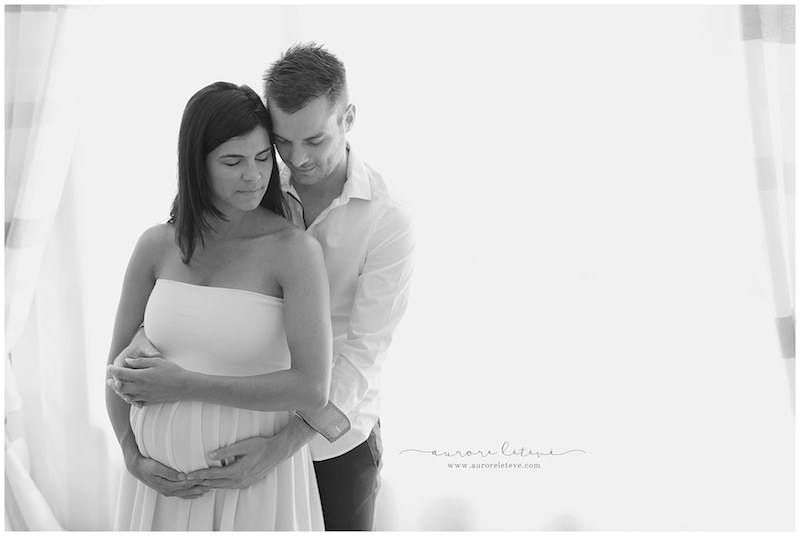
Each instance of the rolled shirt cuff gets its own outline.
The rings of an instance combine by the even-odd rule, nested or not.
[[[329,401],[327,405],[322,408],[311,411],[297,411],[294,413],[313,429],[328,440],[330,443],[334,443],[351,429],[351,423],[347,417],[333,402]]]

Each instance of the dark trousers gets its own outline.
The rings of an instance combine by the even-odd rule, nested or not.
[[[379,473],[382,463],[382,447],[380,435],[380,423],[378,422],[371,432],[367,440],[345,454],[324,461],[314,462],[315,471],[319,489],[326,531],[349,530],[372,530],[374,517],[375,501],[379,486]]]

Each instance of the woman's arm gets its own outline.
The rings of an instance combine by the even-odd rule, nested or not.
[[[323,407],[327,403],[332,363],[332,341],[328,283],[321,248],[316,240],[293,228],[282,240],[281,246],[271,260],[275,263],[277,279],[283,290],[285,329],[292,362],[289,369],[247,377],[216,376],[189,371],[160,358],[140,358],[125,360],[129,368],[112,367],[113,376],[126,381],[119,389],[119,394],[132,402],[157,403],[181,400],[196,400],[240,408],[267,411],[305,410]]]
[[[108,361],[111,365],[134,335],[143,319],[146,304],[155,282],[154,264],[154,253],[158,245],[158,230],[152,227],[142,235],[136,245],[130,260],[124,277],[122,290],[117,310]],[[122,450],[127,467],[140,454],[132,433],[129,421],[130,406],[122,400],[109,387],[106,391],[106,404],[109,417]]]
[[[123,286],[117,311],[108,362],[112,364],[138,329],[143,317],[146,304],[155,282],[154,270],[164,233],[172,231],[162,225],[147,230],[138,241],[128,265],[124,278]],[[129,421],[130,406],[117,395],[109,386],[106,391],[106,403],[108,415],[122,450],[126,467],[131,474],[161,494],[189,498],[200,496],[208,490],[202,486],[197,486],[198,482],[187,482],[184,475],[151,459],[143,457],[139,451]]]

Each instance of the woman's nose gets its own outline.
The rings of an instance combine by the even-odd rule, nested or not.
[[[251,182],[259,180],[262,176],[262,174],[258,168],[255,162],[249,162],[243,174],[243,179]]]

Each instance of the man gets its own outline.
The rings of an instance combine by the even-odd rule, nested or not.
[[[345,138],[355,122],[355,106],[349,102],[345,68],[341,61],[322,47],[312,43],[293,46],[268,68],[264,76],[266,101],[272,119],[275,145],[285,165],[281,171],[281,182],[293,222],[315,237],[322,246],[330,284],[334,358],[329,405],[321,411],[301,414],[275,436],[248,439],[215,451],[216,459],[234,460],[226,466],[193,473],[194,481],[186,481],[184,476],[158,467],[160,481],[166,491],[179,496],[190,493],[195,481],[210,487],[243,488],[258,480],[310,441],[320,493],[326,530],[372,530],[382,452],[378,415],[379,403],[379,378],[391,337],[406,308],[411,274],[414,239],[410,219],[400,205],[392,199],[382,178],[351,149]],[[120,357],[135,355],[158,355],[140,330]],[[338,418],[344,412],[348,420]]]

